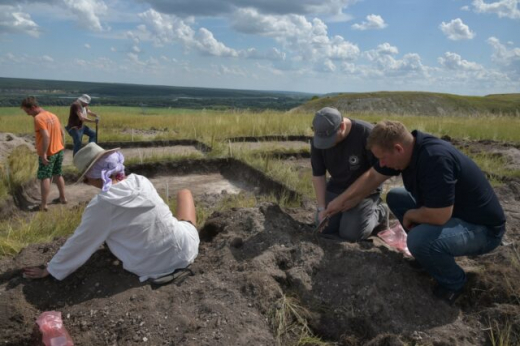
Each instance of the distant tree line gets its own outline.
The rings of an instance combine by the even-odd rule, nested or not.
[[[148,107],[164,107],[200,109],[204,108],[231,109],[261,109],[287,110],[300,105],[309,100],[312,95],[301,93],[277,91],[261,91],[249,90],[159,86],[106,83],[98,83],[4,78],[0,78],[0,107],[18,107],[23,98],[30,95],[36,96],[41,104],[45,106],[63,106],[68,105],[77,97],[85,93],[93,97],[94,104],[101,106],[121,106],[140,107],[144,105]]]
[[[284,97],[275,99],[271,98],[214,98],[182,98],[176,99],[156,97],[152,98],[132,96],[134,97],[122,97],[114,98],[98,97],[93,99],[93,105],[98,106],[158,107],[163,107],[197,109],[209,109],[213,108],[218,109],[259,109],[288,110],[304,103],[306,99],[300,99]],[[75,98],[62,98],[53,96],[41,95],[35,95],[42,106],[66,106],[71,104]],[[0,95],[0,107],[19,107],[22,99],[32,94],[18,95]]]

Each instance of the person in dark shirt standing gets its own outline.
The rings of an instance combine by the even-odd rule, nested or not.
[[[87,122],[95,123],[99,122],[99,116],[91,111],[88,106],[91,100],[91,96],[84,94],[71,104],[68,122],[66,129],[70,136],[72,137],[74,146],[73,151],[73,156],[81,148],[83,135],[89,136],[89,143],[97,141],[96,132],[84,124]],[[95,119],[88,118],[88,115],[94,116]]]
[[[505,231],[505,214],[492,187],[481,170],[473,161],[447,142],[433,136],[417,131],[409,132],[402,123],[395,121],[382,121],[375,126],[367,141],[367,146],[378,160],[372,169],[368,171],[347,191],[339,209],[348,209],[373,188],[392,176],[402,174],[404,188],[393,188],[387,195],[387,202],[389,207],[408,233],[407,246],[418,263],[438,282],[432,293],[452,305],[462,292],[466,282],[465,271],[455,262],[455,257],[480,255],[490,252],[500,244]]]
[[[359,120],[344,118],[336,108],[326,107],[316,113],[313,122],[314,137],[311,144],[311,162],[313,174],[312,180],[317,200],[317,220],[318,224],[325,216],[326,206],[340,199],[342,193],[376,162],[370,151],[366,149],[366,141],[374,125]],[[349,210],[331,215],[327,226],[321,233],[337,235],[343,239],[353,242],[368,238],[376,227],[385,221],[389,211],[382,203],[380,196],[381,188],[377,187],[353,208]],[[331,176],[327,183],[326,176],[327,171]]]

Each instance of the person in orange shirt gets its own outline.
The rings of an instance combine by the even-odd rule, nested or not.
[[[47,211],[47,199],[50,191],[51,179],[53,176],[59,191],[59,202],[63,204],[67,203],[65,195],[65,183],[62,174],[62,165],[64,153],[64,139],[61,124],[57,116],[45,110],[38,105],[36,98],[31,96],[24,99],[21,104],[21,108],[25,111],[26,114],[34,118],[34,122],[36,142],[36,148],[39,158],[39,165],[37,177],[41,182],[41,201],[40,210]]]

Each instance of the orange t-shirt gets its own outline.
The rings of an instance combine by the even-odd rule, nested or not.
[[[60,121],[57,116],[47,111],[43,111],[34,117],[34,122],[36,137],[36,148],[39,156],[43,156],[43,137],[40,130],[46,130],[49,135],[49,146],[47,150],[47,156],[53,155],[64,149],[64,146]]]

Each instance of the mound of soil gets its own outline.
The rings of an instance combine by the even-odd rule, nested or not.
[[[235,209],[227,212],[213,214],[202,229],[200,253],[192,268],[195,275],[185,277],[184,281],[159,287],[140,282],[136,276],[123,270],[118,260],[105,248],[99,249],[84,266],[61,282],[49,278],[33,281],[22,278],[20,268],[48,261],[63,243],[63,238],[48,244],[32,245],[23,250],[14,258],[0,261],[0,311],[0,339],[7,345],[29,345],[34,341],[33,328],[35,319],[42,311],[59,310],[76,345],[264,345],[289,344],[299,341],[294,333],[283,333],[275,327],[280,321],[275,319],[289,306],[283,302],[289,301],[312,333],[324,340],[343,345],[485,345],[489,337],[489,321],[510,322],[516,330],[520,329],[518,298],[508,284],[520,282],[520,274],[510,263],[514,259],[519,230],[518,209],[508,212],[508,219],[514,212],[513,228],[509,228],[507,242],[492,253],[475,258],[463,258],[459,261],[470,274],[469,288],[455,306],[451,307],[433,297],[430,292],[432,281],[428,275],[416,273],[399,253],[387,249],[376,239],[354,244],[314,237],[310,225],[295,220],[276,205],[267,204],[254,208]],[[519,204],[519,183],[504,190],[506,200]],[[286,324],[298,322],[298,317],[288,313]]]

